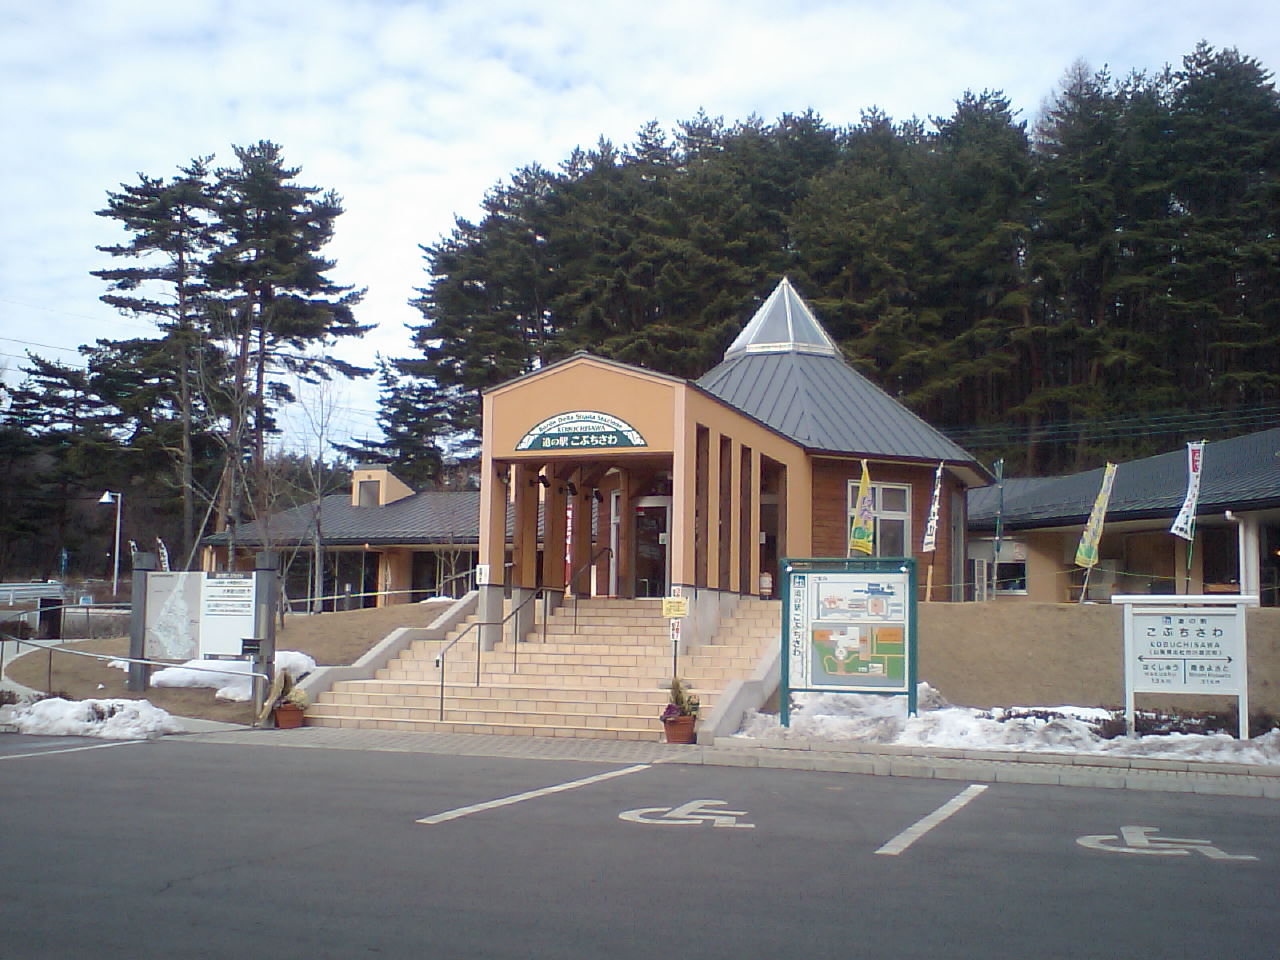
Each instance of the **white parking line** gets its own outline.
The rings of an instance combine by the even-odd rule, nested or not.
[[[960,810],[989,787],[975,784],[970,786],[936,810],[902,832],[874,852],[878,855],[896,856],[905,850],[918,839]]]
[[[435,824],[463,817],[475,813],[517,803],[547,795],[569,790],[633,773],[650,768],[650,764],[641,764],[581,779],[534,790],[516,795],[459,808],[417,820],[416,823]]]
[[[126,740],[68,748],[63,748],[26,753],[0,755],[0,760],[8,760],[39,756],[43,756],[100,749],[144,742],[140,740]]]

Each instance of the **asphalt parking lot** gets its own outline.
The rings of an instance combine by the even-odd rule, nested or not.
[[[0,832],[0,955],[7,958],[265,956],[312,957],[1049,957],[1274,958],[1280,925],[1273,903],[1280,853],[1275,800],[653,763],[611,763],[235,745],[182,737],[113,746],[89,740],[8,735],[0,738],[4,817]]]

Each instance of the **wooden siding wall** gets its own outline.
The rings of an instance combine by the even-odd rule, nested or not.
[[[936,465],[915,465],[884,463],[868,460],[868,468],[872,482],[911,485],[911,550],[918,563],[918,579],[923,591],[928,565],[935,564],[933,599],[945,599],[949,596],[952,544],[950,513],[953,508],[953,492],[964,492],[956,480],[944,470],[936,548],[934,554],[923,554],[919,551],[930,509]],[[843,557],[847,555],[848,483],[861,477],[861,461],[815,458],[813,462],[813,537],[814,557]]]

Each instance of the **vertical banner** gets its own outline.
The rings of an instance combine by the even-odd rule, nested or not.
[[[849,554],[860,553],[871,555],[874,551],[874,511],[872,503],[869,472],[865,458],[862,462],[862,471],[850,526],[848,550]]]
[[[1184,502],[1170,529],[1171,533],[1183,539],[1190,541],[1194,539],[1195,518],[1199,494],[1205,441],[1187,443],[1188,467],[1188,483]]]
[[[1107,508],[1114,483],[1117,468],[1115,464],[1107,463],[1104,472],[1103,481],[1077,549],[1075,564],[1082,567],[1092,568],[1098,561],[1098,549]]]
[[[935,473],[935,480],[930,509],[920,552],[933,552],[936,548],[937,531],[939,520],[941,487],[943,468],[943,463],[940,462]]]

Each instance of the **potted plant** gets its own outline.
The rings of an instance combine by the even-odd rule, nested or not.
[[[286,671],[281,692],[274,702],[273,711],[276,727],[280,729],[300,728],[303,724],[303,713],[309,704],[308,696],[296,683]]]
[[[680,744],[692,744],[696,742],[695,725],[700,707],[699,697],[690,693],[680,678],[673,677],[670,686],[669,701],[659,718],[663,722],[666,742]]]

